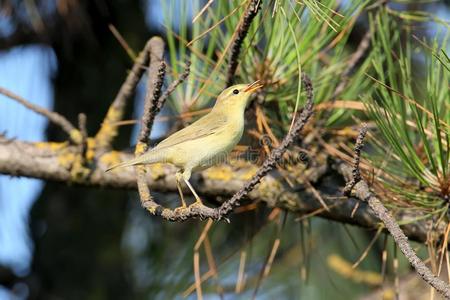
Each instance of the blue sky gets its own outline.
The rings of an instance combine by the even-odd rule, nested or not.
[[[13,178],[9,176],[0,175],[0,264],[10,266],[18,275],[25,274],[28,270],[32,253],[32,244],[28,234],[28,216],[29,210],[37,195],[42,188],[43,184],[40,180],[24,178]],[[51,109],[53,102],[53,90],[50,79],[56,68],[56,57],[50,48],[42,46],[27,46],[25,47],[17,47],[8,51],[0,53],[0,86],[10,90],[32,102]],[[0,132],[6,133],[7,137],[30,141],[45,140],[44,132],[47,124],[47,119],[37,115],[4,96],[0,95]]]

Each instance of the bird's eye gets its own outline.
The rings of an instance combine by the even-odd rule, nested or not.
[[[233,94],[239,94],[239,90],[235,89],[233,90]]]

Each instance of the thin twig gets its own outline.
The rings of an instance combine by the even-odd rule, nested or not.
[[[164,80],[165,70],[165,64],[163,60],[164,46],[162,39],[158,38],[152,38],[149,43],[151,46],[147,54],[149,56],[148,60],[150,61],[148,75],[147,93],[146,94],[144,106],[144,114],[142,118],[142,123],[135,150],[135,155],[138,156],[142,155],[148,148],[149,136],[155,116],[156,107],[158,106],[158,100],[161,94],[161,88]],[[152,213],[155,214],[160,214],[163,208],[152,199],[146,179],[145,166],[138,166],[136,169],[137,184],[142,206]]]
[[[378,218],[382,221],[394,239],[397,245],[422,279],[433,287],[447,299],[450,299],[450,286],[435,275],[433,273],[417,255],[410,245],[406,236],[394,218],[376,196],[372,194],[369,187],[365,181],[360,179],[359,182],[354,176],[360,173],[354,173],[354,169],[344,164],[340,164],[339,170],[344,176],[347,181],[355,181],[356,183],[353,188],[353,194],[362,201],[367,202],[370,207]],[[360,156],[360,153],[356,153],[354,161],[357,161],[356,156]],[[365,135],[360,133],[358,138]],[[358,142],[362,145],[362,141]]]
[[[231,47],[230,57],[228,65],[228,70],[226,80],[226,86],[232,85],[234,76],[238,65],[238,58],[241,51],[242,45],[250,27],[251,23],[258,12],[261,6],[262,0],[251,0],[247,8],[246,9],[245,14],[243,20],[238,29],[237,35]]]
[[[149,55],[150,52],[163,47],[164,43],[160,37],[152,37],[146,44],[143,50],[139,54],[132,68],[110,107],[104,119],[100,129],[95,137],[96,148],[101,149],[109,148],[113,140],[118,133],[118,127],[114,125],[116,123],[122,120],[124,114],[126,102],[134,92],[139,81],[145,71],[145,67],[148,63],[151,55]]]
[[[153,69],[153,66],[151,65],[149,70],[149,74],[156,74],[148,77],[147,90],[144,107],[144,114],[142,120],[141,130],[138,138],[138,142],[147,145],[149,141],[149,136],[151,132],[156,115],[158,114],[164,103],[159,102],[160,98],[165,75],[166,65],[164,61],[160,61],[157,71]]]
[[[408,239],[403,232],[392,216],[384,206],[379,199],[372,195],[369,190],[367,185],[361,181],[355,188],[356,189],[355,193],[359,199],[361,197],[367,197],[365,199],[376,215],[385,225],[393,237],[397,245],[404,254],[410,263],[415,269],[422,279],[433,287],[446,298],[450,300],[450,286],[442,280],[434,275],[431,271],[417,255],[409,244]]]
[[[178,79],[172,82],[162,94],[159,101],[161,107],[168,98],[177,87],[186,80],[190,73],[190,68],[191,62],[188,60],[185,65],[185,69]]]
[[[363,123],[362,128],[361,128],[356,141],[354,149],[353,165],[352,174],[352,179],[348,182],[344,188],[343,194],[346,196],[350,196],[351,192],[354,187],[361,179],[360,168],[359,168],[361,156],[361,151],[364,144],[363,142],[368,130],[367,124]]]
[[[9,98],[17,102],[36,113],[41,115],[47,118],[51,122],[59,126],[68,134],[70,138],[75,144],[79,144],[82,139],[81,134],[77,128],[73,125],[63,116],[55,112],[51,111],[32,103],[28,101],[22,97],[4,88],[0,87],[0,93]]]
[[[81,112],[78,116],[78,122],[79,130],[81,134],[80,151],[83,166],[86,162],[86,154],[88,146],[87,143],[88,135],[87,131],[86,126],[87,119],[85,114]]]

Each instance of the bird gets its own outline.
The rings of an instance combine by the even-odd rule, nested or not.
[[[223,161],[240,140],[244,130],[244,116],[246,107],[252,94],[263,86],[258,80],[250,84],[238,84],[227,88],[221,92],[210,112],[186,127],[174,133],[140,156],[113,166],[105,171],[109,171],[118,168],[159,163],[168,163],[176,166],[178,170],[175,175],[178,190],[181,202],[181,207],[186,207],[181,185],[182,180],[187,185],[196,200],[195,204],[203,205],[202,201],[189,181],[192,173],[198,171],[206,169]]]

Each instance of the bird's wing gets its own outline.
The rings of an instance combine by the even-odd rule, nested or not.
[[[198,139],[214,134],[220,131],[225,125],[227,120],[225,116],[219,115],[214,115],[208,114],[190,125],[178,131],[171,135],[167,138],[159,143],[153,150],[157,150],[169,147],[183,143],[188,141],[192,141]]]

